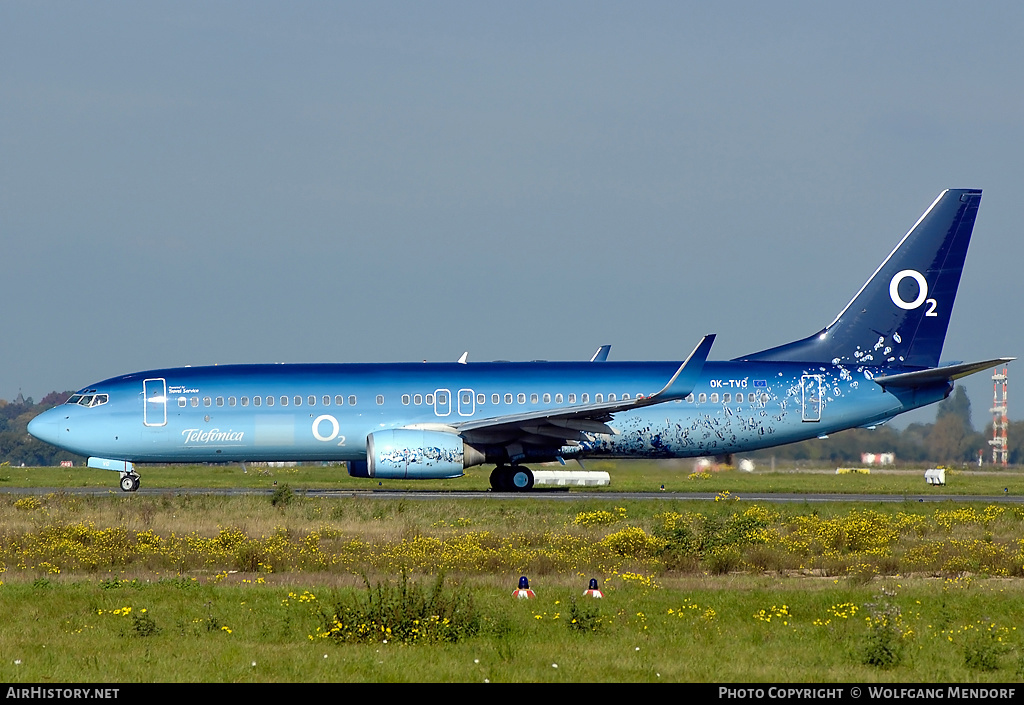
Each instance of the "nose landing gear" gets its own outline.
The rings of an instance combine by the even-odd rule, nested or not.
[[[125,492],[135,492],[139,489],[140,483],[140,476],[133,472],[131,473],[121,473],[120,484],[121,490]]]

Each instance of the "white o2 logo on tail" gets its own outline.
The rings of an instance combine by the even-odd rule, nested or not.
[[[923,304],[928,304],[929,308],[924,315],[928,317],[936,317],[937,301],[933,298],[928,298],[928,285],[924,276],[916,270],[902,270],[893,276],[890,282],[889,289],[890,298],[896,306],[904,310],[913,310],[918,308]],[[899,295],[899,286],[906,277],[913,278],[917,282],[919,289],[918,296],[912,301],[906,301]]]

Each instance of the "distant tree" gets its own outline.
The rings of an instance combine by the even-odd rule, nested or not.
[[[68,391],[62,392],[52,391],[42,398],[38,404],[38,406],[42,407],[44,410],[62,404],[68,400],[73,393]]]
[[[971,418],[971,403],[966,392],[965,386],[957,385],[953,393],[943,401],[939,403],[936,414],[936,422],[948,415],[952,415],[959,418],[964,429],[969,432],[973,430]]]
[[[971,404],[964,387],[958,384],[953,393],[946,399],[939,403],[936,414],[936,421],[927,440],[929,459],[939,463],[962,462],[975,461],[979,436],[974,433],[971,421]]]
[[[80,465],[85,459],[38,440],[28,434],[27,425],[36,415],[65,401],[71,396],[72,392],[59,392],[53,391],[45,396],[41,402],[35,405],[30,397],[10,402],[0,400],[0,462],[7,462],[15,466],[38,466],[57,465],[61,461],[70,459]]]

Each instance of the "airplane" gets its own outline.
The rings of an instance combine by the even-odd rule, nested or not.
[[[707,361],[715,336],[705,335],[683,362],[609,362],[605,345],[587,362],[469,362],[466,354],[452,363],[245,364],[149,370],[115,377],[88,386],[31,421],[27,429],[34,437],[88,458],[87,467],[118,471],[122,490],[133,493],[141,485],[136,463],[214,463],[270,461],[346,461],[351,476],[372,479],[444,479],[462,476],[470,466],[494,464],[489,483],[496,492],[532,489],[535,477],[527,463],[607,458],[681,458],[732,455],[819,437],[850,428],[877,426],[903,413],[947,398],[957,379],[1015,359],[1005,358],[938,366],[982,192],[976,189],[944,190],[829,325],[805,338],[726,361]]]

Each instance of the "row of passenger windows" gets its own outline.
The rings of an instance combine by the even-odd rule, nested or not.
[[[583,393],[578,396],[574,392],[566,395],[559,393],[553,394],[547,393],[542,394],[532,393],[528,397],[531,404],[543,403],[547,404],[551,403],[553,398],[555,404],[576,404],[579,397],[579,403],[590,403],[590,393]],[[490,398],[493,405],[514,403],[523,404],[527,403],[527,393],[507,393],[503,395],[495,393]],[[403,394],[401,400],[403,405],[420,405],[424,403],[432,407],[435,403],[435,394],[415,395]],[[462,391],[458,402],[464,407],[472,405],[474,400],[472,391]],[[483,393],[476,393],[475,398],[476,405],[483,405],[487,403],[487,395]],[[448,404],[447,394],[438,394],[436,400],[437,405],[444,406]],[[606,399],[604,394],[599,393],[594,395],[594,402],[602,402]],[[619,398],[615,393],[611,393],[607,395],[608,401],[615,401]],[[631,400],[630,394],[626,393],[621,396],[621,400]],[[639,393],[635,398],[643,398]]]
[[[767,404],[769,397],[767,393],[761,393],[759,397],[754,393],[746,393],[746,399],[748,403],[756,403]],[[732,403],[732,393],[726,392],[721,395],[721,403]],[[704,403],[708,401],[708,395],[704,393],[700,393],[697,398],[698,403]],[[710,403],[719,403],[719,393],[710,393]],[[735,393],[735,403],[744,403],[744,397],[743,393]],[[694,395],[691,393],[685,400],[690,403],[694,402]]]
[[[304,398],[299,395],[291,396],[283,395],[279,397],[270,396],[214,397],[177,397],[178,407],[184,408],[189,404],[193,407],[204,406],[231,407],[238,405],[245,407],[252,405],[258,407],[265,405],[271,407],[277,404],[281,406],[317,406],[318,398],[315,394]],[[448,406],[448,393],[434,394],[403,394],[401,400],[403,405]],[[570,404],[577,404],[577,394],[530,393],[529,400],[531,404],[543,403]],[[496,393],[491,395],[491,404],[527,404],[527,395],[523,393],[502,395]],[[319,399],[323,406],[341,406],[346,404],[345,395],[324,395]],[[767,404],[768,394],[747,393],[746,402]],[[462,407],[471,406],[474,401],[472,391],[461,391],[459,400]],[[487,394],[477,393],[475,400],[476,405],[484,405],[487,400]],[[721,395],[721,403],[732,403],[734,394],[726,392]],[[584,404],[590,403],[590,393],[581,393],[578,402]],[[699,403],[707,403],[709,399],[707,393],[700,393],[695,400]],[[710,393],[710,403],[720,403],[719,392]],[[349,395],[346,403],[350,406],[357,405],[357,395]],[[594,403],[604,403],[605,395],[597,392],[594,396]],[[735,393],[735,403],[744,403],[744,393]],[[620,400],[615,393],[609,393],[606,400],[610,402]],[[376,405],[383,405],[385,400],[383,395],[376,395]],[[692,393],[685,398],[688,403],[694,403],[695,398]],[[623,401],[632,400],[629,392],[621,395]],[[103,397],[102,403],[106,403],[106,395],[98,395]],[[643,394],[636,394],[637,399],[643,398]],[[89,398],[93,405],[98,403]],[[84,401],[75,400],[82,405]]]
[[[230,408],[239,405],[245,407],[251,405],[258,407],[264,405],[271,407],[278,403],[282,406],[302,406],[304,402],[304,397],[297,395],[291,397],[284,395],[276,398],[272,396],[255,396],[251,397],[245,396],[238,398],[234,396],[225,397],[219,396],[215,398],[203,397],[201,402],[203,406],[208,407],[215,405],[219,407],[225,406],[225,401]],[[177,399],[178,406],[183,408],[190,404],[193,407],[199,407],[200,399],[197,395],[190,398],[182,396]],[[333,400],[334,405],[339,406],[346,404],[346,397],[342,395],[334,395]],[[305,398],[305,403],[310,406],[317,406],[317,397],[313,394]],[[330,406],[333,398],[329,395],[323,395],[321,399],[323,406]],[[348,406],[354,406],[358,403],[356,395],[348,395],[347,400]],[[377,395],[378,404],[383,404],[383,396]]]

